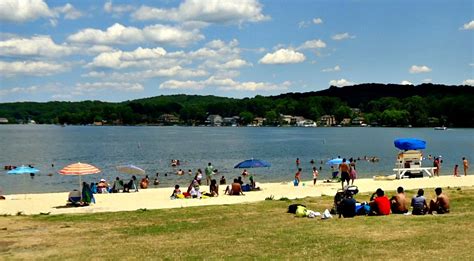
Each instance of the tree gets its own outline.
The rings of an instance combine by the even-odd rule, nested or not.
[[[254,116],[251,112],[247,111],[244,111],[239,114],[241,121],[242,124],[245,125],[249,124],[253,122]]]

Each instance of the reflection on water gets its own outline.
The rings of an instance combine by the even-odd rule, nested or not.
[[[322,179],[330,177],[330,168],[321,162],[337,156],[352,157],[377,156],[380,160],[377,164],[361,160],[357,165],[359,177],[369,177],[377,174],[391,174],[397,150],[393,145],[393,140],[402,137],[417,137],[427,141],[427,148],[424,153],[443,157],[442,174],[451,174],[455,164],[460,164],[463,156],[474,160],[474,129],[455,129],[444,131],[435,131],[431,128],[221,128],[199,127],[115,127],[69,126],[62,128],[58,126],[30,125],[2,125],[0,129],[0,166],[11,165],[32,164],[41,170],[33,179],[20,177],[16,175],[7,175],[5,170],[0,172],[0,185],[5,193],[67,191],[78,186],[78,176],[62,176],[56,173],[61,168],[71,163],[82,162],[93,164],[101,169],[103,173],[82,177],[87,182],[98,181],[101,177],[111,181],[117,176],[129,180],[130,175],[116,173],[115,165],[132,164],[143,167],[152,178],[159,171],[163,187],[179,183],[186,186],[190,179],[189,175],[179,176],[174,175],[177,169],[170,166],[171,159],[179,159],[182,164],[178,168],[195,170],[206,166],[209,161],[229,180],[238,175],[241,171],[233,168],[236,163],[249,158],[263,159],[271,163],[273,167],[266,169],[251,169],[258,181],[288,181],[292,179],[296,170],[295,159],[300,157],[303,179],[311,179],[310,160],[314,159],[318,168],[323,167],[320,175]],[[433,164],[425,161],[424,166]]]

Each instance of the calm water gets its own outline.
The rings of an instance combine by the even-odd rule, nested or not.
[[[319,162],[335,157],[352,157],[377,156],[381,160],[377,163],[361,161],[356,164],[360,177],[369,177],[376,174],[391,174],[397,150],[393,145],[393,140],[402,137],[417,137],[427,141],[427,148],[423,154],[443,155],[442,174],[450,175],[455,164],[461,164],[461,159],[464,155],[474,164],[474,129],[455,129],[444,131],[436,131],[431,128],[221,128],[199,127],[113,127],[69,126],[65,127],[37,125],[2,125],[0,129],[0,166],[11,165],[32,164],[42,171],[33,179],[26,175],[8,175],[5,170],[0,172],[0,186],[5,193],[68,191],[78,187],[78,176],[63,176],[56,173],[60,168],[78,161],[92,164],[102,169],[102,174],[83,176],[84,181],[90,182],[105,178],[110,181],[117,176],[129,180],[131,175],[116,173],[115,166],[123,164],[133,164],[144,168],[152,178],[157,171],[161,173],[162,187],[176,184],[187,185],[191,177],[174,175],[176,170],[169,165],[170,159],[180,159],[183,170],[203,168],[210,162],[229,180],[242,172],[232,168],[235,164],[245,159],[252,158],[264,159],[273,164],[271,168],[250,170],[255,173],[258,181],[291,181],[296,168],[295,161],[297,157],[301,158],[304,179],[311,179],[310,160],[315,159],[317,167],[322,166],[320,178],[329,178],[330,170],[328,166]],[[423,165],[428,166],[432,164],[426,160]],[[169,173],[166,178],[163,173]]]

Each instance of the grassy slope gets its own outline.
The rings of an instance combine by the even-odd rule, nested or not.
[[[0,259],[88,259],[92,258],[107,259],[163,258],[168,259],[214,259],[229,258],[246,259],[250,258],[269,259],[311,258],[336,259],[349,258],[366,259],[450,259],[473,260],[474,256],[470,247],[474,239],[474,188],[460,190],[446,190],[452,201],[452,213],[448,215],[407,216],[397,215],[382,217],[370,217],[360,216],[353,219],[337,219],[325,220],[302,218],[297,218],[292,214],[285,213],[288,205],[292,203],[304,203],[312,210],[321,211],[332,206],[332,198],[328,197],[302,199],[289,202],[275,200],[251,204],[201,207],[161,210],[75,215],[41,216],[16,216],[0,217]],[[369,195],[356,195],[359,201],[368,200]],[[435,196],[431,191],[427,193],[427,199]],[[412,196],[415,191],[409,191],[407,195]]]

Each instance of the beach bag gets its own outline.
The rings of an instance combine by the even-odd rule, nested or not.
[[[294,186],[298,186],[299,184],[298,180],[296,178],[293,183],[294,183]]]
[[[296,217],[306,217],[307,215],[307,211],[306,207],[300,206],[298,206],[296,210]]]

